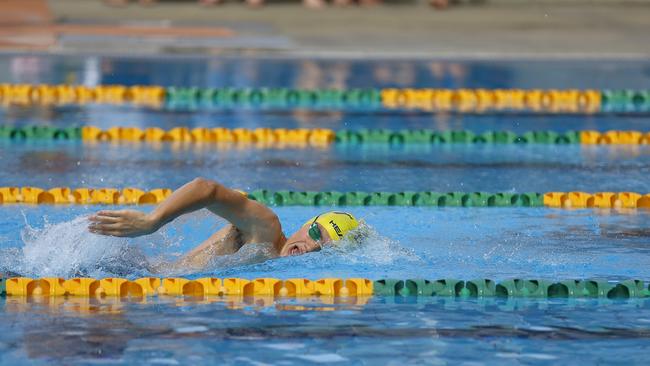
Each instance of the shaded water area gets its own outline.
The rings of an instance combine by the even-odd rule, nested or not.
[[[416,144],[399,146],[377,145],[346,146],[342,145],[311,149],[267,149],[220,147],[211,145],[143,144],[118,144],[100,143],[91,145],[74,142],[5,142],[0,142],[0,158],[7,163],[0,173],[0,180],[4,186],[73,187],[105,187],[176,188],[198,176],[214,179],[232,187],[249,191],[257,189],[315,191],[466,191],[502,192],[601,191],[630,191],[642,193],[650,191],[650,182],[647,178],[650,167],[650,148],[646,146],[625,146],[613,147],[566,145],[438,145]]]
[[[477,364],[632,363],[644,363],[650,330],[650,308],[646,300],[620,302],[589,300],[500,300],[490,299],[464,300],[433,298],[374,298],[366,302],[329,304],[318,299],[284,300],[269,306],[259,303],[218,299],[156,299],[144,304],[88,301],[79,299],[48,305],[14,299],[0,300],[0,324],[12,324],[0,335],[0,364],[24,363],[26,359],[35,363],[98,364],[208,364],[217,359],[228,365],[293,364],[441,364],[454,363]]]

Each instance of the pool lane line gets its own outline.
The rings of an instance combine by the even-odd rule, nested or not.
[[[414,207],[540,207],[574,209],[650,209],[650,194],[643,194],[632,192],[598,192],[594,193],[578,192],[517,193],[461,192],[406,191],[402,192],[379,192],[297,191],[281,190],[277,191],[263,190],[257,190],[250,192],[239,191],[249,198],[269,206],[320,206],[324,207],[345,206],[391,206]],[[0,187],[0,204],[8,205],[13,204],[58,205],[72,204],[85,205],[143,205],[160,203],[172,194],[172,189],[166,188],[153,189],[148,191],[136,188],[80,188],[58,187],[47,189],[35,187]]]
[[[172,142],[204,144],[218,144],[225,147],[234,145],[261,148],[279,148],[284,147],[297,148],[322,147],[332,145],[385,144],[395,145],[410,144],[569,144],[596,145],[650,145],[650,132],[627,130],[614,130],[602,132],[589,130],[559,133],[552,131],[530,131],[519,134],[509,131],[488,131],[478,134],[466,130],[448,131],[439,131],[428,129],[404,129],[400,130],[378,129],[345,129],[337,131],[325,128],[308,129],[304,128],[289,129],[285,128],[235,128],[177,127],[166,130],[156,127],[141,128],[116,126],[106,129],[90,126],[60,128],[49,126],[30,126],[18,127],[0,124],[0,139],[16,140],[80,140],[86,143],[103,142],[116,142],[149,143]]]
[[[514,298],[593,298],[622,299],[650,297],[650,287],[641,280],[634,279],[612,282],[601,280],[572,280],[510,279],[499,281],[488,279],[463,280],[453,279],[428,280],[424,279],[386,279],[372,280],[365,278],[325,278],[313,280],[302,278],[285,279],[267,278],[244,279],[240,278],[221,278],[205,277],[196,279],[147,277],[130,280],[123,278],[72,278],[68,279],[53,277],[43,278],[13,277],[4,279],[3,296],[14,297],[44,296],[51,297],[73,296],[78,297],[97,297],[145,298],[152,296],[225,296],[287,298],[312,297],[312,296],[341,298],[378,296],[395,297],[448,297],[471,298],[491,297]]]
[[[90,104],[131,105],[154,108],[179,109],[221,108],[246,107],[275,108],[394,110],[418,110],[428,112],[486,113],[497,112],[576,113],[584,114],[625,112],[634,113],[650,112],[650,90],[540,89],[433,89],[429,88],[339,89],[246,88],[217,88],[107,85],[90,86],[62,84],[58,85],[0,84],[0,105],[10,106]]]

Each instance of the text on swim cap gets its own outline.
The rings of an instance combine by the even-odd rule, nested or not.
[[[338,236],[341,237],[343,236],[341,231],[337,224],[332,220],[331,219],[329,223],[333,226],[333,227]]]

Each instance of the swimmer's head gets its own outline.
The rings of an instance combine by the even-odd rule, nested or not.
[[[280,253],[280,256],[297,255],[319,250],[323,245],[335,242],[340,240],[350,231],[358,227],[359,224],[353,215],[345,212],[335,211],[330,211],[312,218],[305,223],[298,231],[288,238]]]

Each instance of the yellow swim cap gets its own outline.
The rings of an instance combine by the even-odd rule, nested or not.
[[[359,224],[353,215],[345,212],[331,211],[314,217],[305,223],[305,225],[310,225],[309,236],[318,242],[321,238],[320,230],[316,224],[320,224],[327,232],[332,240],[336,241],[339,240],[347,233],[351,230],[356,228]]]

